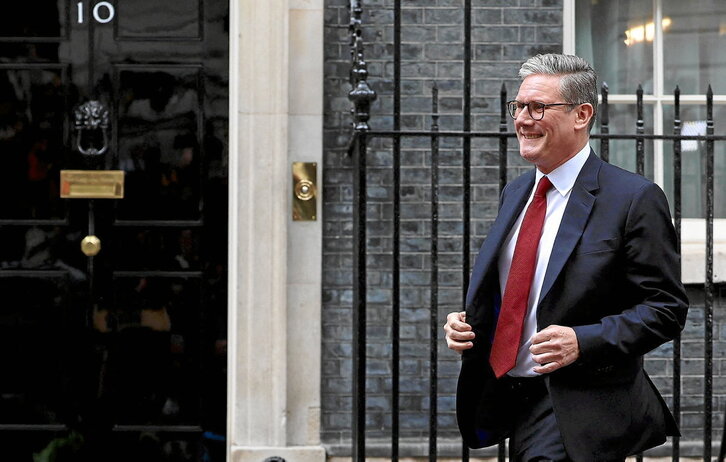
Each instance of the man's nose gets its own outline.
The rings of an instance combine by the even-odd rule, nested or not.
[[[515,124],[515,125],[526,124],[530,124],[534,122],[534,120],[530,115],[527,108],[525,107],[520,110],[517,114],[515,120],[514,118]]]

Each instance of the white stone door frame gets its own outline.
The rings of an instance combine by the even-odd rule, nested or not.
[[[290,461],[323,461],[326,455],[320,444],[321,271],[322,255],[322,192],[319,186],[317,222],[295,222],[291,221],[291,165],[293,161],[318,162],[318,185],[322,184],[323,42],[323,0],[230,0],[229,260],[228,265],[228,423],[227,454],[230,461],[264,461],[267,457],[278,456]]]

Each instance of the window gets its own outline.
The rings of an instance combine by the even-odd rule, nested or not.
[[[564,0],[564,52],[577,54],[592,63],[598,73],[601,82],[609,84],[610,133],[634,133],[636,90],[641,84],[644,93],[646,133],[673,134],[674,99],[673,92],[677,85],[680,89],[682,134],[705,134],[706,120],[706,94],[709,83],[714,93],[714,117],[716,133],[722,133],[723,122],[726,118],[726,63],[726,3],[721,0],[701,0],[697,2],[678,0]],[[682,208],[683,222],[684,280],[703,281],[703,265],[706,205],[705,192],[705,141],[683,141],[681,145],[682,155]],[[726,250],[726,142],[715,142],[714,204],[715,230],[715,272],[722,281],[726,275],[726,263],[717,257],[721,249]],[[673,141],[646,140],[646,174],[664,189],[673,204]],[[635,148],[632,140],[610,142],[610,161],[629,170],[635,171]],[[693,268],[686,264],[690,259],[695,262]],[[600,130],[598,122],[593,132]],[[724,266],[721,272],[718,261]]]

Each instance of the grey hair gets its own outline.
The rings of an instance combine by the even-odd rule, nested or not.
[[[539,54],[529,59],[523,63],[519,71],[519,76],[522,80],[531,75],[550,75],[561,76],[560,89],[560,96],[568,103],[576,104],[587,103],[591,104],[593,108],[593,116],[589,124],[589,130],[594,125],[598,107],[597,76],[591,65],[583,59],[575,55],[557,54]]]

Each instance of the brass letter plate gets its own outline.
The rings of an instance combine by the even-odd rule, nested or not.
[[[113,199],[122,199],[124,196],[124,170],[61,170],[60,175],[60,195],[62,198]]]
[[[316,221],[317,203],[316,197],[317,193],[317,163],[294,162],[292,165],[292,185],[293,189],[292,206],[293,221]]]

